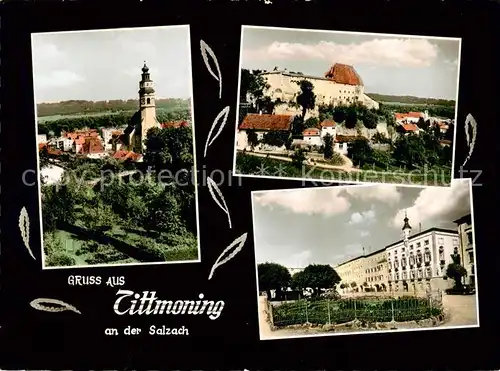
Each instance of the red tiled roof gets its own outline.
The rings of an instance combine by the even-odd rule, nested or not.
[[[423,118],[423,114],[420,112],[410,112],[408,113],[395,113],[395,116],[396,120],[401,120],[407,118]]]
[[[363,82],[361,78],[354,68],[355,67],[345,64],[336,63],[325,73],[325,77],[337,83],[349,85],[363,85]]]
[[[304,136],[319,136],[320,134],[320,133],[319,129],[313,128],[307,128],[309,129],[305,129],[303,133]]]
[[[85,154],[90,154],[103,153],[104,151],[104,147],[103,147],[101,142],[98,138],[92,137],[88,138],[85,138],[85,142],[83,145],[82,152]]]
[[[418,130],[418,126],[415,124],[403,124],[402,126],[405,131],[416,131]]]
[[[259,114],[247,114],[239,128],[240,129],[246,129],[269,130],[290,130],[290,126],[294,116],[288,115]]]
[[[118,136],[123,134],[123,131],[121,130],[115,130],[111,132],[112,136]]]
[[[336,125],[335,121],[328,119],[324,120],[321,124],[321,127],[336,127]]]
[[[122,151],[118,151],[113,154],[113,158],[120,160],[127,160],[129,159],[133,161],[136,161],[142,157],[142,155],[140,154],[135,153],[131,151],[127,151],[121,150]]]
[[[44,150],[42,149],[47,148],[47,153],[51,155],[60,155],[64,152],[61,150],[49,147],[46,143],[40,143],[39,146],[39,151]]]
[[[178,121],[166,122],[160,124],[162,128],[174,128],[185,127],[189,126],[189,124],[188,122],[184,120],[182,120]]]

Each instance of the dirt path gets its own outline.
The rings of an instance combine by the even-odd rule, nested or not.
[[[340,166],[335,165],[331,165],[320,163],[316,163],[315,165],[307,163],[307,165],[320,169],[328,169],[347,172],[359,172],[361,169],[354,168],[352,162],[349,158],[344,155],[341,155],[346,163]],[[247,154],[258,157],[269,158],[278,160],[283,161],[290,162],[294,161],[289,157],[279,156],[266,153],[254,152],[248,151],[244,153]]]
[[[459,326],[478,325],[477,313],[476,300],[476,295],[443,295],[443,306],[450,314],[450,320],[445,323],[444,326]]]

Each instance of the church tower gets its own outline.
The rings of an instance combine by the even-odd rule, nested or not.
[[[412,227],[410,226],[406,211],[405,212],[404,224],[402,228],[404,241],[408,241],[411,231]]]
[[[140,133],[134,133],[140,138],[137,144],[142,143],[141,152],[145,149],[145,142],[148,130],[154,127],[161,127],[156,117],[155,96],[155,92],[153,82],[150,77],[149,69],[144,60],[144,65],[142,69],[142,78],[139,84],[139,107],[141,127],[140,128]]]

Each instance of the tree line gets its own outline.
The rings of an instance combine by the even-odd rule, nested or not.
[[[87,128],[92,129],[119,127],[123,127],[129,125],[132,117],[135,112],[127,112],[110,115],[92,116],[70,117],[50,121],[40,122],[38,124],[38,133],[53,136],[59,137],[62,131],[70,132]],[[165,112],[157,111],[157,118],[159,122],[164,122],[182,120],[190,120],[191,116],[191,112],[190,108],[184,108],[171,112]]]
[[[127,100],[90,101],[84,100],[71,100],[52,103],[37,103],[37,113],[38,117],[61,115],[87,114],[92,113],[116,112],[136,110],[138,106],[138,99],[129,99]],[[190,107],[190,100],[186,99],[175,99],[155,99],[156,108],[170,110],[185,109]]]
[[[406,96],[388,95],[373,93],[367,93],[365,94],[377,102],[392,103],[399,103],[407,105],[423,105],[442,106],[455,107],[457,101],[453,100],[440,99],[432,98],[424,98],[413,96]]]
[[[313,290],[313,296],[319,297],[323,290],[332,289],[335,291],[336,285],[340,282],[340,278],[334,268],[329,265],[312,264],[307,266],[304,270],[291,275],[288,269],[280,264],[267,262],[259,264],[257,268],[258,274],[259,290],[267,293],[268,298],[271,298],[271,290],[275,291],[277,301],[282,298],[285,291],[290,288],[293,290],[302,292],[304,290],[309,288]]]

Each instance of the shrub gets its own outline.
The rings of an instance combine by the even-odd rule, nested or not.
[[[76,262],[74,258],[65,253],[61,252],[57,252],[50,255],[46,257],[45,261],[45,265],[48,266],[56,267],[67,266],[75,266]]]

